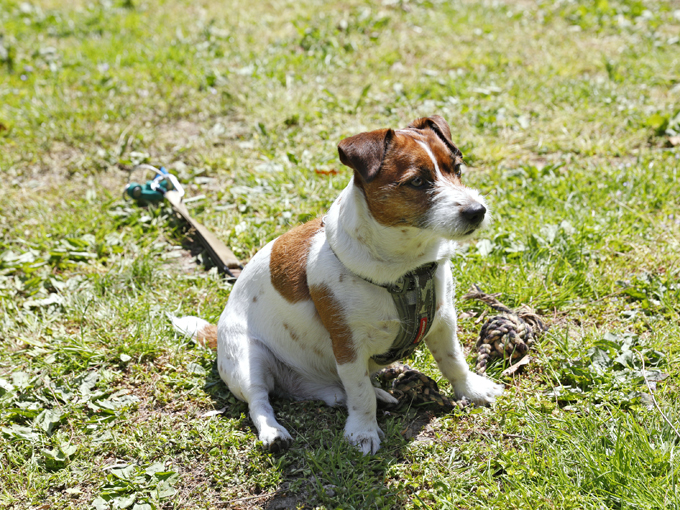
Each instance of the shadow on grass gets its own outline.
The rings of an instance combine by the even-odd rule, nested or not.
[[[281,477],[275,492],[263,490],[261,495],[254,489],[253,494],[225,502],[229,508],[260,508],[271,510],[294,508],[313,508],[322,504],[332,508],[404,508],[410,497],[402,483],[400,473],[407,470],[410,463],[404,452],[411,441],[433,441],[434,435],[428,425],[436,415],[461,411],[444,411],[426,407],[417,408],[402,404],[397,411],[379,402],[377,413],[378,424],[385,434],[378,454],[364,456],[344,439],[343,433],[347,412],[344,407],[329,408],[321,401],[297,401],[271,397],[277,420],[293,435],[294,443],[287,451],[271,454],[264,452],[266,462],[253,469],[276,469]],[[235,400],[218,375],[215,363],[206,379],[205,390],[211,397],[217,409],[226,408],[222,417],[238,421],[247,410],[246,404]],[[249,418],[246,427],[257,437],[257,431]]]

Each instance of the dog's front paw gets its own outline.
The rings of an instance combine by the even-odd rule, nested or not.
[[[271,427],[267,427],[260,431],[259,435],[259,439],[263,444],[264,448],[274,453],[282,451],[288,448],[292,444],[293,440],[287,430],[283,428]]]
[[[504,390],[503,386],[495,383],[491,380],[473,373],[469,372],[465,380],[454,384],[455,395],[458,399],[465,397],[469,400],[478,405],[487,405],[493,403],[497,396],[501,395]]]
[[[350,443],[358,448],[364,455],[376,453],[380,447],[380,436],[384,436],[384,434],[380,428],[376,426],[369,428],[354,430],[348,424],[345,429],[345,437]]]

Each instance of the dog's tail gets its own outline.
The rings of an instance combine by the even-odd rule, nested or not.
[[[168,314],[174,328],[177,332],[190,337],[198,342],[199,344],[212,349],[216,349],[217,345],[217,327],[200,318],[192,316],[188,316],[179,318],[172,315]]]

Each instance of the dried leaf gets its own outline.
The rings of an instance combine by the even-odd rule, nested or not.
[[[223,407],[223,408],[216,410],[209,411],[200,416],[202,417],[211,417],[217,415],[222,414],[226,411],[227,407]]]
[[[508,376],[514,374],[519,368],[528,364],[531,360],[531,356],[525,356],[513,365],[504,370],[501,374],[503,376]]]
[[[201,365],[192,362],[187,365],[187,371],[190,373],[201,376],[206,375],[206,370]]]
[[[335,169],[325,170],[319,169],[315,169],[315,173],[318,175],[338,175],[338,171]]]

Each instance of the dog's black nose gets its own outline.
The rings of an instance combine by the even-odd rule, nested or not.
[[[486,208],[482,204],[476,203],[465,208],[461,210],[461,214],[464,219],[472,225],[476,225],[480,224],[483,220],[486,212]]]

